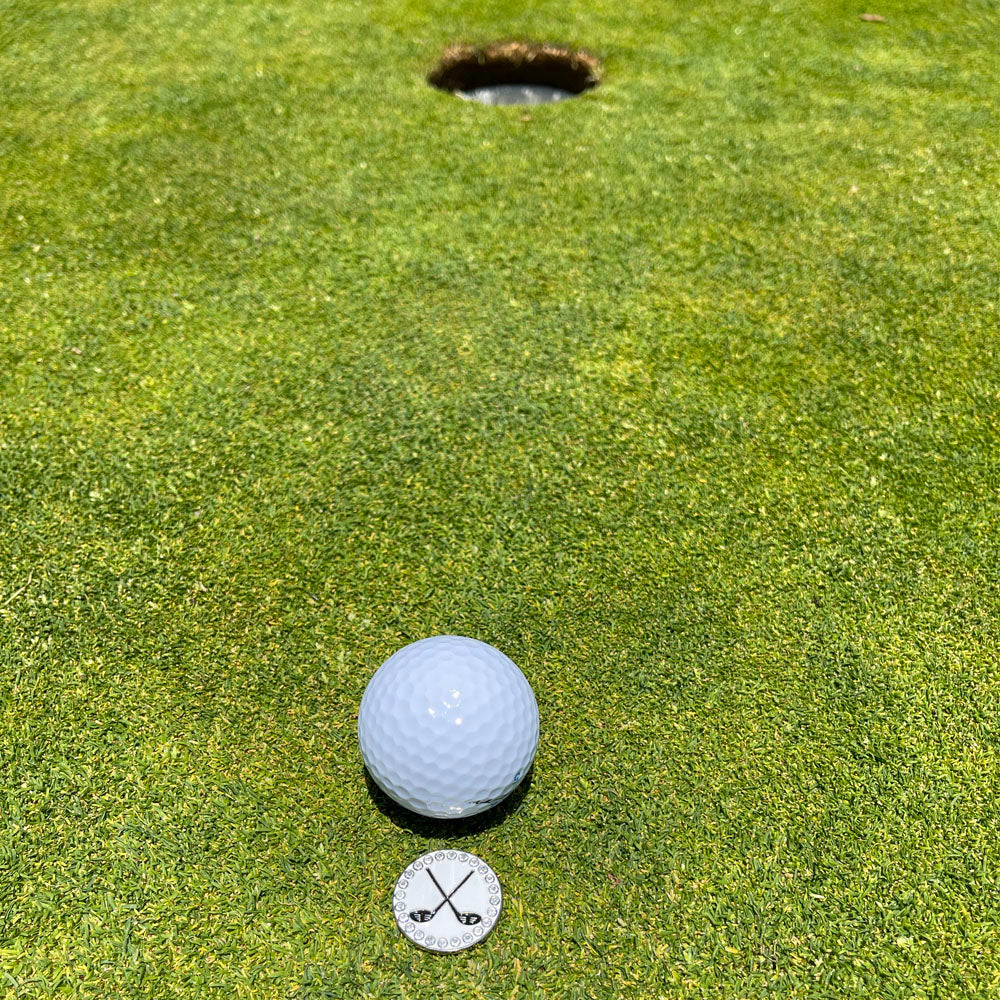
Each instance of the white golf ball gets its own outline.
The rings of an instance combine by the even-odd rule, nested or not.
[[[375,673],[363,694],[357,727],[362,757],[374,782],[394,801],[420,815],[437,818],[460,818],[475,815],[499,803],[516,788],[531,767],[538,743],[539,717],[535,697],[524,675],[508,657],[487,643],[465,637],[446,635],[419,640],[394,653]]]

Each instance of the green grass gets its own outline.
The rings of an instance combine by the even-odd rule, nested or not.
[[[0,1],[0,853],[0,991],[12,997],[958,998],[1000,993],[1000,450],[997,285],[996,3],[885,2],[877,25],[846,3],[553,3]],[[543,732],[531,790],[503,822],[462,829],[396,823],[377,808],[364,783],[355,733],[356,706],[371,671],[404,642],[441,631],[479,636],[521,664],[539,698]],[[604,60],[605,84],[580,100],[530,111],[472,106],[427,88],[422,78],[446,44],[512,36],[584,45]],[[406,862],[443,841],[483,854],[505,881],[506,915],[487,945],[449,959],[417,952],[395,932],[388,906],[392,883]]]

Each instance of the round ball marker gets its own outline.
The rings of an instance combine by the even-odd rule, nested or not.
[[[497,923],[502,909],[502,892],[498,877],[489,865],[471,853],[448,849],[425,854],[410,864],[397,880],[392,902],[395,919],[404,936],[419,947],[438,953],[451,953],[466,949],[485,939]]]

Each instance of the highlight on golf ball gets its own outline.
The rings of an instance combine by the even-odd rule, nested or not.
[[[399,650],[383,663],[366,686],[359,711],[358,730],[361,753],[372,780],[395,802],[422,816],[437,818],[463,818],[486,811],[506,798],[526,776],[534,758],[539,736],[539,714],[534,694],[522,671],[505,655],[489,644],[462,636],[444,635],[421,639]]]

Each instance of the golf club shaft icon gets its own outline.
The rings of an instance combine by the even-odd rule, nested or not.
[[[409,915],[412,920],[419,923],[426,923],[433,919],[446,903],[449,906],[459,923],[466,926],[474,925],[481,922],[482,916],[477,913],[465,911],[458,911],[451,899],[471,877],[473,873],[469,872],[449,893],[445,893],[429,866],[426,871],[438,891],[442,895],[442,900],[434,910],[423,909],[411,911]]]

